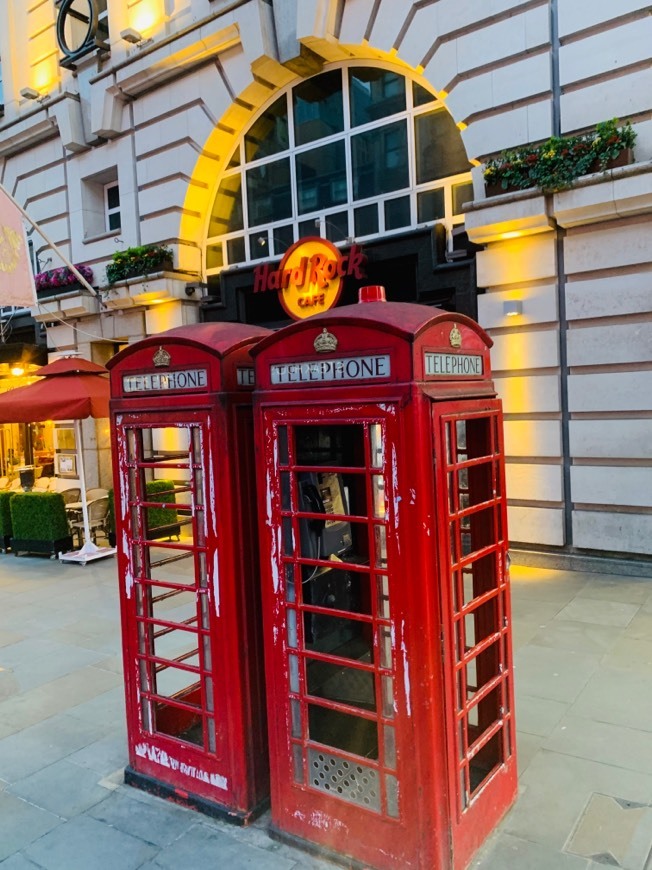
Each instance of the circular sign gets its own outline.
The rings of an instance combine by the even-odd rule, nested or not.
[[[58,12],[57,27],[57,37],[59,45],[64,54],[71,56],[78,53],[91,42],[97,30],[98,16],[96,5],[92,0],[63,0]]]
[[[300,320],[330,309],[337,303],[341,292],[344,277],[347,272],[346,259],[338,248],[329,241],[315,237],[308,237],[299,241],[288,249],[279,267],[281,282],[278,288],[279,298],[283,307],[290,317],[296,320]]]

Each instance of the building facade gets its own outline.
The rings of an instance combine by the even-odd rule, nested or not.
[[[129,341],[202,319],[244,320],[274,325],[284,320],[274,293],[255,293],[256,265],[277,262],[290,244],[305,236],[323,236],[344,250],[358,243],[367,254],[367,282],[387,284],[389,298],[425,302],[474,315],[492,336],[495,382],[504,401],[510,538],[526,549],[652,557],[652,86],[650,6],[640,0],[489,0],[483,3],[437,0],[52,0],[24,4],[0,0],[0,181],[68,257],[91,268],[97,295],[43,279],[33,314],[53,351],[75,350],[102,363]],[[586,175],[567,190],[547,194],[536,188],[487,196],[482,165],[505,149],[544,142],[551,136],[590,132],[597,123],[614,117],[631,121],[637,136],[632,164]],[[172,255],[145,274],[106,279],[114,254],[145,245],[163,245]],[[109,481],[108,431],[89,423],[91,479]],[[37,232],[31,233],[39,273],[63,265]],[[353,301],[357,286],[348,281],[341,302]]]

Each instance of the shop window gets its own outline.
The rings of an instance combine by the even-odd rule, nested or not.
[[[338,244],[348,241],[353,230],[356,237],[371,237],[441,222],[451,246],[453,229],[463,224],[462,204],[470,198],[470,167],[456,123],[435,95],[395,70],[353,63],[342,68],[328,70],[287,88],[254,119],[226,162],[207,225],[205,265],[207,277],[235,265],[283,254],[296,239],[318,233]]]

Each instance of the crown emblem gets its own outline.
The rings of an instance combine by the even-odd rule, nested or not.
[[[315,350],[320,353],[326,353],[335,351],[337,348],[338,342],[336,337],[325,328],[323,330],[316,338],[313,345]]]
[[[449,339],[451,347],[457,348],[461,347],[462,343],[462,336],[460,330],[455,325],[451,330],[449,335]]]
[[[155,366],[160,367],[164,367],[169,366],[171,361],[171,357],[170,353],[165,350],[161,345],[153,356],[153,362]]]

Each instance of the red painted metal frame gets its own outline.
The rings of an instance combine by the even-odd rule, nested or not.
[[[130,764],[126,778],[135,785],[239,823],[246,823],[264,808],[269,794],[258,585],[251,390],[238,389],[237,368],[253,367],[248,348],[265,331],[239,325],[212,325],[174,330],[128,348],[111,362],[114,478],[128,736]],[[191,498],[192,542],[182,535],[181,541],[149,540],[143,527],[146,509],[171,504],[169,496],[144,493],[144,470],[156,468],[164,475],[175,466],[193,465],[192,482],[204,490]],[[209,386],[202,392],[123,394],[123,375],[153,372],[152,355],[160,345],[172,354],[172,368],[205,367]],[[134,452],[127,445],[139,442],[139,433],[158,428],[194,429],[189,458],[162,464]],[[181,583],[159,577],[149,580],[147,555],[154,549],[159,553],[192,553],[194,574]],[[155,695],[155,676],[168,666],[197,678],[200,689],[189,701]],[[164,641],[166,632],[196,632],[198,652],[195,658],[171,662],[156,652],[153,630]],[[151,593],[174,595],[181,588],[195,597],[194,612],[177,622],[151,610],[165,605],[162,597],[153,605]],[[202,746],[174,734],[182,729],[184,715],[215,720],[214,746],[205,728]],[[143,711],[148,702],[158,705],[166,724],[147,723]]]
[[[260,532],[268,709],[270,722],[272,829],[278,836],[348,858],[352,865],[391,870],[460,870],[515,797],[509,607],[504,560],[505,538],[504,497],[492,501],[493,535],[500,534],[495,581],[501,592],[478,597],[470,611],[501,595],[501,609],[492,641],[475,644],[468,658],[480,657],[493,641],[501,646],[500,663],[509,669],[496,680],[505,711],[495,728],[465,745],[462,759],[456,734],[463,716],[467,725],[480,698],[469,698],[461,712],[454,696],[462,663],[455,658],[455,626],[469,614],[453,610],[449,525],[460,518],[448,512],[447,470],[439,415],[488,416],[499,424],[499,408],[491,380],[488,336],[468,318],[409,304],[375,302],[339,309],[290,326],[255,347],[257,391],[255,399],[260,505]],[[292,731],[292,700],[306,704],[306,651],[298,649],[298,691],[292,691],[288,657],[297,651],[288,642],[288,626],[302,621],[287,614],[302,607],[286,601],[284,565],[297,557],[283,550],[283,518],[296,525],[300,513],[295,502],[283,510],[280,471],[294,472],[294,465],[279,465],[278,426],[367,424],[381,421],[385,427],[388,577],[393,648],[398,816],[393,816],[383,793],[375,810],[311,785],[305,766],[303,783],[296,781],[292,747],[299,745],[302,752],[324,749],[306,735],[305,709],[301,708],[301,738]],[[390,354],[391,377],[375,382],[272,384],[271,366],[367,354]],[[453,336],[461,336],[462,351],[482,356],[483,376],[459,379],[425,376],[424,353],[435,350],[452,352]],[[500,736],[504,759],[472,794],[466,808],[460,774],[472,770],[472,758],[497,732]],[[497,425],[483,451],[489,451],[493,482],[504,492],[501,436]],[[313,341],[325,329],[337,338],[337,351],[325,357],[314,352]],[[327,744],[334,762],[358,760]],[[488,609],[473,617],[481,634]],[[380,749],[377,770],[388,772]],[[454,471],[462,470],[464,463],[456,454]],[[369,722],[374,713],[357,714]]]

